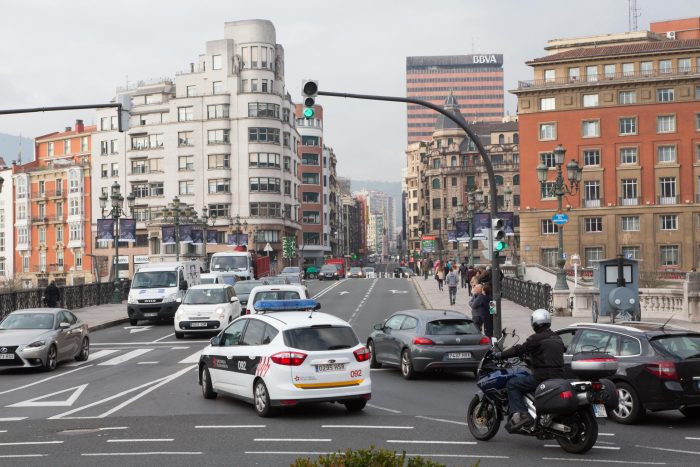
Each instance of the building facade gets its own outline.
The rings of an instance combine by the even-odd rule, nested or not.
[[[441,106],[449,94],[453,93],[460,103],[461,114],[469,121],[500,121],[504,114],[503,61],[503,54],[474,54],[470,55],[436,56],[415,56],[406,58],[406,87],[407,97],[424,100]],[[433,110],[410,103],[407,107],[407,116],[408,142],[412,143],[430,138],[435,127],[436,115]]]
[[[674,30],[684,29],[682,20],[652,24],[652,32],[640,32],[552,41],[548,55],[529,61],[534,73],[534,80],[520,83],[517,91],[521,141],[522,207],[521,232],[524,261],[553,267],[557,258],[557,228],[550,220],[556,209],[556,200],[542,190],[536,176],[536,168],[541,162],[549,168],[548,183],[552,183],[556,172],[553,151],[559,143],[566,149],[566,160],[576,160],[584,171],[578,191],[563,201],[571,220],[564,227],[564,253],[579,254],[585,267],[591,267],[599,260],[621,254],[641,261],[644,270],[688,270],[699,265],[700,250],[700,40],[697,27],[694,38],[679,40]]]
[[[16,248],[14,262],[16,279],[25,287],[45,287],[52,279],[58,285],[75,285],[92,282],[94,278],[90,226],[92,218],[91,203],[93,196],[91,188],[91,143],[95,126],[85,126],[81,120],[77,120],[74,128],[68,127],[64,130],[35,138],[35,161],[14,167],[15,239]]]
[[[6,166],[3,158],[0,158],[0,177],[3,181],[0,190],[0,284],[5,284],[11,287],[18,285],[13,283],[14,271],[14,205],[13,168]]]
[[[273,250],[270,254],[273,266],[282,267],[282,241],[285,236],[297,237],[299,230],[298,200],[300,156],[296,150],[301,141],[295,125],[294,107],[284,82],[284,48],[277,42],[274,24],[265,20],[249,20],[224,23],[224,38],[207,42],[205,52],[184,71],[178,72],[174,82],[166,79],[144,82],[118,89],[117,94],[128,96],[132,104],[130,130],[120,134],[107,112],[98,111],[98,127],[94,143],[100,150],[93,171],[97,191],[106,192],[115,180],[121,185],[123,195],[132,192],[137,196],[132,216],[137,220],[137,241],[120,251],[120,263],[128,262],[131,270],[134,262],[174,256],[178,247],[181,256],[201,258],[214,252],[232,249],[227,243],[232,233],[248,233],[247,248],[262,253],[268,243]],[[201,215],[206,207],[209,220],[208,230],[217,232],[217,244],[162,245],[162,210],[177,196],[184,205],[192,207]],[[103,254],[114,255],[110,247]]]

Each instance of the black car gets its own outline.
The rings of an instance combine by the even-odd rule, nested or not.
[[[379,368],[384,364],[392,366],[399,366],[402,374],[406,379],[412,379],[420,373],[433,370],[456,371],[476,371],[480,361],[490,344],[489,338],[483,335],[468,317],[458,312],[446,310],[431,310],[410,310],[394,312],[385,322],[374,325],[374,330],[368,340],[367,346],[371,353],[371,368]]]
[[[655,323],[635,322],[624,322],[619,325],[597,324],[576,324],[557,331],[567,347],[565,358],[567,377],[574,377],[570,367],[573,354],[584,351],[603,351],[617,357],[619,362],[618,371],[612,378],[618,390],[619,398],[618,408],[611,413],[613,419],[624,424],[634,424],[642,418],[647,411],[679,410],[688,418],[700,418],[700,333]]]
[[[322,266],[318,274],[318,280],[339,280],[340,278],[339,274],[338,269],[335,264],[327,264]]]

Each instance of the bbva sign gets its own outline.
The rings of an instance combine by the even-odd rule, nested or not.
[[[473,55],[472,58],[472,63],[477,64],[491,64],[489,63],[498,64],[500,60],[497,60],[496,55]]]

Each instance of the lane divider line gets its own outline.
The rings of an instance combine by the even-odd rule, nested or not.
[[[386,443],[403,444],[434,444],[457,445],[475,445],[478,443],[474,441],[445,441],[423,440],[387,440]]]
[[[303,439],[300,438],[254,438],[254,442],[330,442],[333,440],[330,438]]]
[[[118,349],[104,349],[90,354],[87,362],[80,362],[76,361],[67,363],[62,366],[66,367],[75,367],[84,365],[88,362],[96,360],[106,356],[110,355],[119,351]]]
[[[412,426],[387,426],[389,425],[382,426],[376,425],[378,426],[370,425],[321,425],[322,428],[337,428],[360,429],[395,429],[412,430],[415,428]]]
[[[204,453],[200,452],[179,452],[171,451],[155,451],[151,452],[120,452],[98,453],[81,453],[81,456],[91,457],[95,456],[136,456],[159,455],[200,455]]]
[[[402,412],[401,411],[389,408],[387,408],[368,403],[367,406],[373,408],[380,410],[386,411],[392,413],[400,414]]]
[[[254,428],[266,428],[266,425],[196,425],[194,429],[236,429],[243,428],[241,429]]]
[[[543,457],[542,460],[554,461],[559,462],[574,462],[605,463],[624,464],[647,465],[666,465],[666,462],[635,461],[631,461],[602,459],[587,459],[579,457]]]
[[[468,424],[465,422],[461,422],[452,420],[422,416],[418,415],[420,416],[416,416],[416,418],[434,421],[446,423],[456,424],[459,425],[465,426]]]
[[[0,392],[0,395],[2,395],[37,385],[71,373],[82,370],[89,367],[93,366],[92,364],[88,364],[72,370],[52,376],[42,379],[38,381],[14,388]],[[0,421],[13,421],[12,418],[9,420],[7,420],[0,418]],[[23,419],[27,417],[21,418]]]
[[[700,451],[695,451],[681,450],[669,448],[657,447],[649,446],[635,445],[635,447],[648,449],[669,452],[682,453],[687,454],[691,454],[700,455]]]
[[[161,439],[108,439],[107,442],[110,443],[118,443],[139,442],[171,442],[175,440],[172,438],[163,438]]]
[[[58,444],[62,444],[65,442],[61,440],[55,440],[53,441],[38,441],[16,442],[12,442],[0,443],[0,446],[10,446],[31,445],[41,445]]]

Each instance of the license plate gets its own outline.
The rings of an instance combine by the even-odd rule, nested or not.
[[[471,359],[473,355],[469,352],[453,352],[447,354],[447,358],[450,359]]]
[[[15,357],[15,355],[13,354],[0,354],[0,359],[5,360],[14,359]]]
[[[341,363],[337,363],[335,364],[324,364],[316,365],[316,372],[342,371],[344,370],[345,366],[346,365]]]
[[[191,325],[191,327],[206,327],[207,325],[207,323],[205,322],[193,322],[189,325]]]
[[[593,407],[594,415],[599,418],[605,418],[607,417],[607,413],[604,405],[602,404],[593,404]]]
[[[157,317],[158,315],[158,313],[156,312],[154,313],[144,313],[144,316],[147,317]]]

